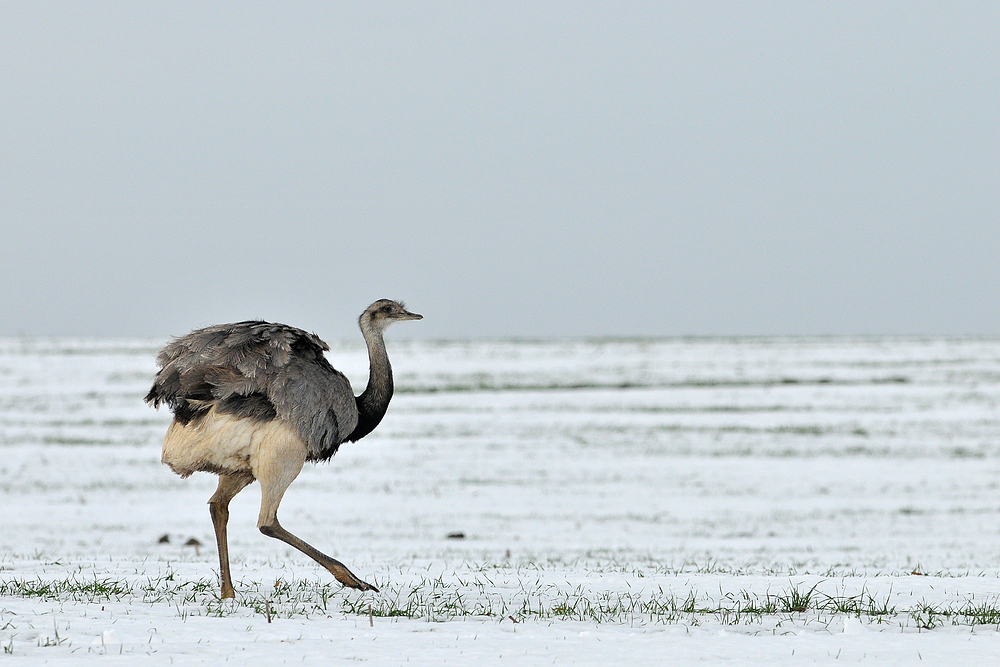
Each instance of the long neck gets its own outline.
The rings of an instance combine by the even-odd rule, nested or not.
[[[370,358],[370,370],[368,384],[363,393],[355,398],[358,410],[358,425],[347,440],[355,441],[369,434],[380,422],[387,410],[394,388],[391,368],[381,331],[374,328],[362,327]]]

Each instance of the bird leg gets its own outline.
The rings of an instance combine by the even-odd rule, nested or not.
[[[276,516],[278,507],[285,491],[301,470],[305,460],[304,448],[301,452],[284,451],[274,442],[275,446],[259,452],[254,464],[254,473],[261,484],[261,508],[257,525],[261,533],[280,540],[299,550],[324,567],[343,585],[363,591],[379,591],[376,587],[361,580],[340,562],[324,554],[296,536],[284,529],[279,523]]]
[[[338,561],[324,554],[280,526],[275,515],[268,524],[259,525],[259,530],[265,535],[279,539],[292,546],[304,553],[328,570],[343,585],[363,591],[369,591],[379,592],[376,587],[363,581],[353,574],[348,568]]]
[[[236,597],[232,583],[229,562],[227,534],[227,525],[229,517],[228,505],[234,496],[251,482],[253,478],[248,476],[220,475],[218,488],[209,501],[209,508],[216,535],[220,564],[221,592],[220,597],[224,599]]]

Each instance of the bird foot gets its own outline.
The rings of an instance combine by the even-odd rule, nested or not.
[[[329,567],[330,571],[334,576],[342,585],[362,591],[368,591],[379,592],[378,588],[358,578],[340,563],[336,563],[333,567]]]
[[[347,587],[353,588],[360,591],[366,591],[379,592],[378,588],[352,575],[350,579],[340,577],[335,575],[338,581]]]
[[[361,580],[358,580],[358,585],[352,587],[362,591],[366,591],[379,592],[378,588]]]

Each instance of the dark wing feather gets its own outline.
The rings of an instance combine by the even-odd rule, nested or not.
[[[161,367],[145,400],[155,407],[166,403],[180,422],[187,423],[213,408],[239,417],[268,421],[277,417],[292,425],[309,446],[310,458],[324,458],[332,454],[357,423],[357,410],[353,392],[346,377],[329,364],[322,353],[330,348],[315,335],[289,326],[258,321],[248,321],[200,329],[175,340],[163,348],[156,359]]]

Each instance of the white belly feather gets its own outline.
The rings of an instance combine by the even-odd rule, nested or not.
[[[271,460],[276,452],[282,452],[293,461],[299,458],[299,469],[306,458],[306,445],[293,429],[278,419],[265,422],[236,418],[230,415],[217,413],[214,409],[204,416],[185,425],[175,420],[170,424],[164,439],[162,455],[162,462],[184,478],[197,471],[240,475],[248,473],[257,478],[260,465]],[[261,456],[261,447],[266,447],[268,454]]]

